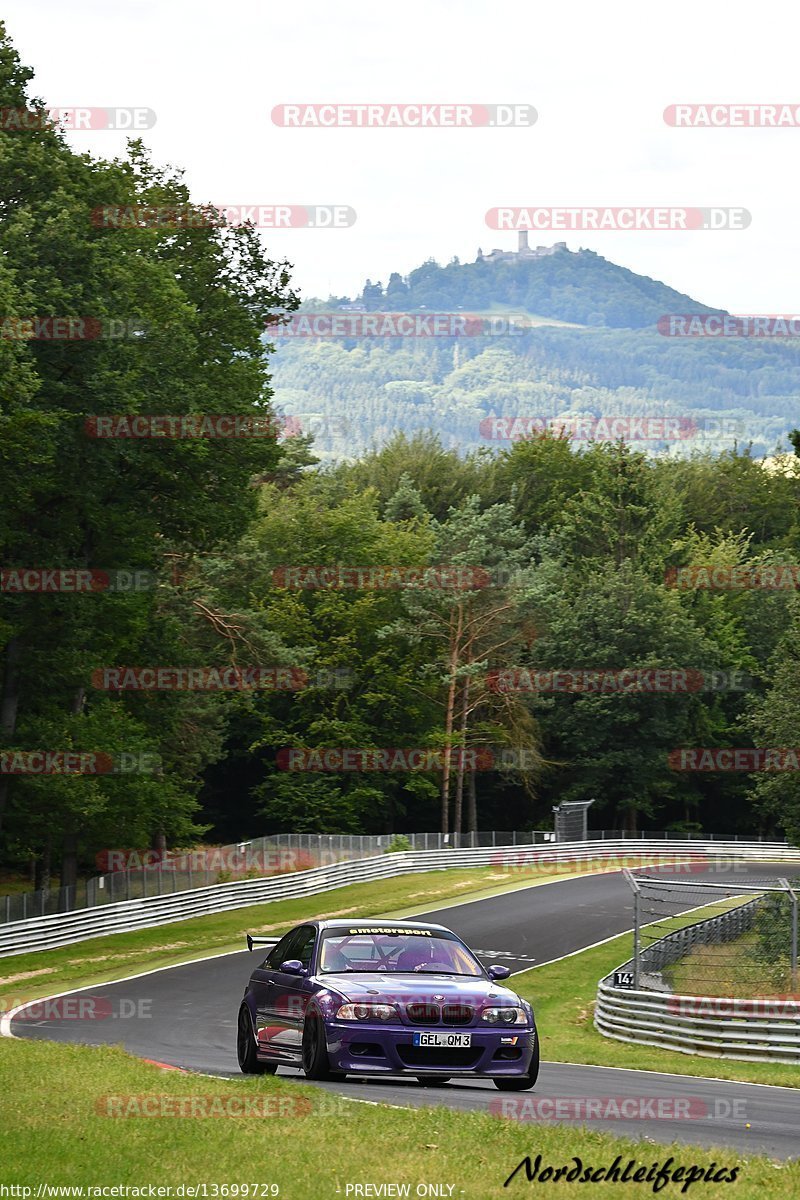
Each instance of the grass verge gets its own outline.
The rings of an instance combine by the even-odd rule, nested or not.
[[[526,1156],[542,1155],[542,1167],[574,1166],[573,1158],[595,1170],[610,1166],[616,1157],[649,1170],[654,1163],[708,1169],[713,1161],[716,1171],[738,1168],[738,1184],[696,1182],[687,1194],[707,1200],[718,1197],[767,1200],[800,1195],[800,1164],[774,1164],[763,1157],[631,1141],[584,1129],[522,1123],[497,1116],[439,1108],[403,1109],[348,1101],[274,1076],[225,1080],[162,1071],[116,1050],[7,1040],[0,1045],[0,1115],[3,1131],[0,1154],[3,1184],[32,1187],[35,1197],[37,1184],[145,1187],[153,1185],[206,1185],[205,1196],[245,1196],[242,1186],[249,1183],[249,1200],[279,1195],[282,1200],[345,1200],[349,1196],[404,1195],[403,1191],[347,1191],[348,1185],[408,1184],[408,1195],[431,1195],[480,1200],[503,1196],[535,1194],[521,1170],[505,1189],[503,1183]],[[599,1200],[619,1194],[619,1183],[597,1181],[589,1191]],[[588,1196],[585,1186],[559,1180],[558,1197]],[[624,1196],[653,1196],[653,1182],[626,1185]],[[681,1196],[685,1179],[660,1190],[664,1197]],[[438,1192],[418,1192],[418,1185],[439,1185]]]

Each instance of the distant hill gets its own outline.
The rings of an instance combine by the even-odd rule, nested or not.
[[[306,312],[529,313],[533,328],[509,330],[503,336],[278,338],[272,364],[276,406],[315,436],[315,449],[322,458],[349,457],[399,431],[436,430],[446,445],[464,449],[509,444],[497,439],[505,418],[537,419],[670,416],[681,419],[684,437],[641,442],[642,448],[655,453],[684,454],[695,448],[720,450],[751,441],[757,454],[770,454],[797,422],[800,387],[800,349],[792,339],[666,337],[659,332],[658,319],[670,313],[719,313],[668,286],[615,264],[592,252],[551,248],[541,253],[496,252],[468,264],[426,262],[405,277],[393,272],[386,284],[367,282],[359,296],[304,301]],[[695,432],[685,437],[687,420]]]
[[[385,289],[368,282],[358,299],[368,309],[420,307],[447,312],[459,306],[468,310],[485,310],[497,306],[512,306],[534,314],[583,325],[617,328],[642,328],[655,323],[664,313],[717,312],[664,284],[614,264],[590,250],[549,249],[548,254],[501,252],[501,257],[461,264],[455,260],[443,267],[430,260],[414,270],[404,279],[393,273]]]

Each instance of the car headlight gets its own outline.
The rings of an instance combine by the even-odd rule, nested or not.
[[[394,1005],[388,1004],[362,1003],[349,1003],[340,1006],[336,1014],[336,1018],[341,1020],[368,1021],[372,1020],[387,1021],[391,1020],[397,1016],[397,1011]]]
[[[501,1025],[524,1024],[528,1024],[528,1019],[523,1009],[519,1007],[503,1006],[505,1007],[495,1007],[485,1008],[481,1014],[481,1019],[487,1023]]]

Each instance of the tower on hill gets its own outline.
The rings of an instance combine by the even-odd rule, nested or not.
[[[519,259],[535,259],[549,256],[562,251],[569,253],[566,242],[562,241],[555,243],[551,246],[537,246],[535,249],[529,246],[527,231],[518,231],[518,247],[516,251],[507,251],[495,248],[485,255],[479,247],[476,261],[490,262],[503,261],[513,261]]]

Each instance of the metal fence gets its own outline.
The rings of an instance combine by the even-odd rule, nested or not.
[[[797,1063],[800,1052],[800,996],[798,992],[798,894],[788,879],[734,884],[695,881],[689,888],[684,881],[658,880],[626,873],[634,893],[634,956],[599,982],[594,1018],[595,1027],[606,1036],[706,1056]],[[703,896],[701,911],[720,910],[686,924],[687,906]]]
[[[147,850],[124,858],[126,851],[106,851],[108,867],[127,862],[125,869],[112,870],[69,887],[51,888],[0,896],[0,924],[155,896],[168,895],[235,880],[283,874],[386,853],[397,839],[403,838],[410,849],[424,851],[447,849],[545,845],[556,840],[554,831],[537,830],[531,831],[487,831],[447,835],[437,832],[379,835],[288,833],[271,835],[239,843],[168,854],[163,860]],[[698,841],[697,833],[607,831],[590,831],[591,840]],[[702,842],[763,842],[761,838],[742,835],[701,835]]]
[[[270,877],[246,879],[186,891],[113,903],[88,909],[32,918],[0,926],[0,956],[63,945],[107,934],[171,923],[202,915],[290,898],[309,896],[349,884],[389,878],[406,873],[465,867],[491,866],[511,881],[540,878],[549,872],[615,870],[649,858],[664,864],[680,862],[706,865],[716,856],[746,860],[786,860],[800,865],[800,849],[782,843],[638,842],[634,851],[629,841],[602,840],[576,843],[414,851],[385,854]]]
[[[105,857],[111,867],[123,860],[130,865],[69,886],[0,896],[0,924],[100,906],[117,902],[173,894],[235,880],[264,877],[311,869],[344,861],[352,861],[388,852],[399,836],[406,848],[424,851],[447,848],[546,844],[556,837],[549,831],[488,832],[465,835],[444,835],[432,832],[402,835],[278,834],[222,846],[205,846],[186,851],[175,851],[162,855],[154,851],[105,851]]]
[[[653,878],[625,871],[634,899],[633,955],[631,962],[634,988],[702,995],[728,994],[743,997],[762,994],[770,987],[778,993],[798,990],[798,895],[788,879],[718,879]],[[704,918],[697,921],[686,915],[701,909]]]

